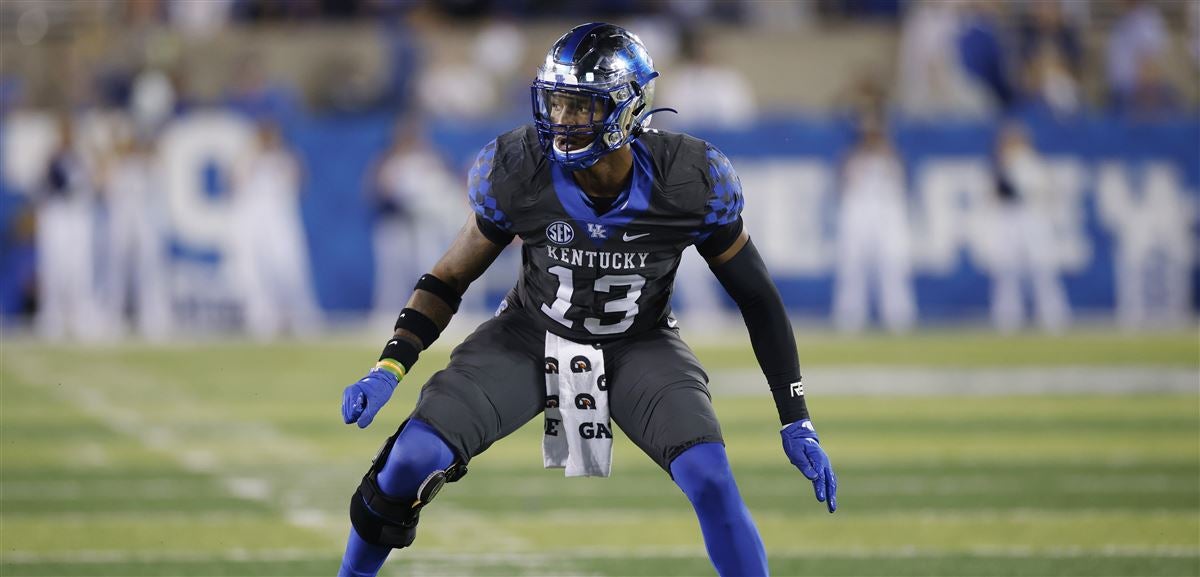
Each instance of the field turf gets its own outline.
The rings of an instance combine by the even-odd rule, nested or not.
[[[840,478],[839,512],[829,516],[780,450],[774,410],[766,394],[714,398],[741,489],[764,537],[775,575],[882,575],[1012,576],[1200,575],[1200,350],[1196,333],[1150,336],[1079,334],[1059,338],[937,331],[908,338],[806,336],[799,342],[808,375],[830,368],[978,369],[1060,367],[1146,367],[1197,374],[1197,390],[1182,394],[991,396],[832,396],[810,386],[810,405]],[[412,406],[417,386],[446,360],[445,350],[429,351],[372,427],[364,431],[340,424],[340,389],[363,372],[378,351],[373,343],[340,341],[262,345],[248,343],[82,348],[50,346],[6,338],[0,342],[0,576],[71,575],[334,575],[345,538],[347,500],[378,446]],[[610,479],[569,479],[540,467],[540,421],[535,421],[475,460],[465,481],[448,487],[424,516],[415,548],[394,554],[383,575],[712,575],[690,506],[668,477],[618,434],[613,475]],[[746,344],[697,347],[708,368],[753,380],[754,360]]]

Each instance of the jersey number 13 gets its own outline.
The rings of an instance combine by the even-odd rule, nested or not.
[[[618,287],[628,287],[627,295],[605,302],[603,313],[624,313],[623,319],[613,324],[601,324],[601,319],[589,317],[583,319],[584,328],[590,333],[596,335],[610,335],[622,333],[632,326],[639,309],[637,302],[647,279],[637,274],[607,275],[597,278],[594,285],[594,292],[607,293]],[[542,304],[541,311],[552,319],[568,328],[574,328],[574,322],[566,318],[566,313],[571,306],[574,289],[573,273],[571,269],[560,266],[549,267],[548,271],[560,280],[553,305]]]

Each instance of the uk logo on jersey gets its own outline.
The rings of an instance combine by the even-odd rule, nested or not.
[[[565,245],[570,243],[574,237],[574,231],[570,224],[563,221],[555,221],[548,226],[546,230],[546,236],[550,241],[560,245]]]
[[[607,239],[607,231],[606,227],[600,224],[591,223],[587,224],[589,236],[594,239]]]

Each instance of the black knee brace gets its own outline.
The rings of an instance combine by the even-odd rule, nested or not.
[[[377,478],[399,434],[399,430],[387,440],[352,497],[350,505],[350,517],[354,529],[363,540],[374,545],[401,548],[411,545],[414,540],[420,510],[434,498],[446,482],[454,482],[462,478],[467,472],[466,466],[459,461],[455,461],[445,470],[434,470],[419,486],[415,497],[389,497],[379,487]]]

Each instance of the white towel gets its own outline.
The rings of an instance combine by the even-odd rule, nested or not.
[[[545,341],[546,387],[545,424],[543,442],[543,458],[545,468],[565,468],[566,477],[589,476],[609,476],[611,469],[612,433],[602,351],[594,346],[576,343],[547,332]]]

